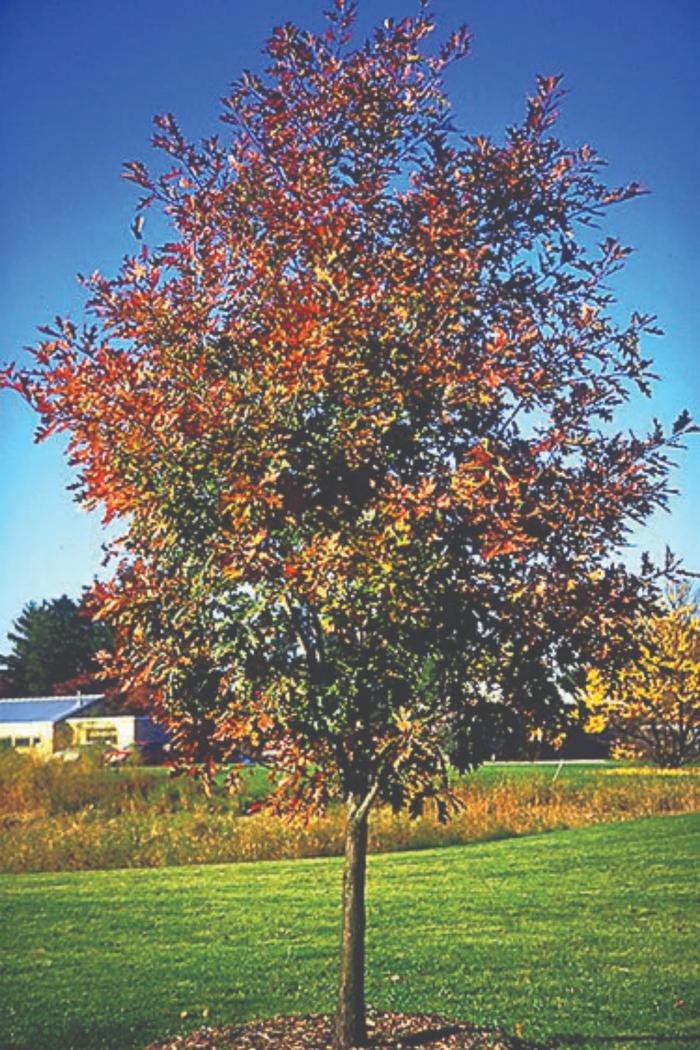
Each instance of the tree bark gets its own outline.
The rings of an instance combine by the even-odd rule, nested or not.
[[[347,821],[345,837],[345,859],[343,876],[341,962],[335,1033],[335,1050],[347,1050],[351,1047],[365,1047],[367,1040],[365,992],[364,988],[365,966],[365,885],[369,805],[360,796],[352,795],[348,801]]]

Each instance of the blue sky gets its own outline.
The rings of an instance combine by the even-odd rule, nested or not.
[[[243,67],[261,65],[260,48],[273,26],[287,20],[319,29],[324,0],[260,0],[248,5],[227,0],[147,0],[0,0],[0,140],[4,149],[0,175],[0,361],[21,358],[23,346],[34,341],[37,326],[64,312],[79,318],[82,297],[73,275],[99,268],[109,275],[133,244],[129,229],[136,194],[120,177],[122,161],[148,158],[152,115],[170,109],[194,138],[217,130],[218,98]],[[684,406],[700,418],[700,300],[699,87],[700,4],[692,0],[472,0],[435,0],[434,11],[445,32],[465,21],[474,32],[473,56],[451,73],[451,92],[461,124],[471,133],[497,134],[519,118],[537,73],[563,73],[568,91],[559,133],[570,146],[589,142],[608,160],[611,183],[640,179],[653,193],[615,212],[610,231],[638,249],[616,287],[624,315],[636,308],[656,312],[667,335],[649,346],[663,377],[652,402],[642,401],[623,420],[643,430],[654,415],[669,423]],[[5,648],[5,633],[25,602],[80,592],[99,570],[103,537],[99,521],[75,507],[66,488],[71,479],[58,442],[32,444],[33,417],[15,395],[0,396],[0,560],[0,651]],[[637,537],[638,547],[659,555],[667,542],[692,568],[700,571],[700,439],[681,458],[674,482],[681,491],[669,515],[660,515]],[[360,4],[358,34],[383,17],[412,13],[414,3],[376,2]]]

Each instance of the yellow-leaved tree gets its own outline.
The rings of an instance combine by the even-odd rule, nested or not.
[[[668,594],[665,605],[657,614],[638,622],[638,655],[623,666],[609,673],[599,669],[591,670],[582,696],[587,718],[586,729],[592,733],[610,731],[614,744],[614,754],[618,757],[643,757],[667,768],[676,768],[700,755],[700,610],[685,587]]]

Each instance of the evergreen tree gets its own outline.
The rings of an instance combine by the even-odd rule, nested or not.
[[[1,686],[6,695],[29,696],[51,695],[65,691],[62,685],[78,678],[83,691],[89,691],[97,669],[96,653],[109,645],[110,635],[107,627],[93,623],[80,604],[64,595],[57,599],[27,603],[8,634],[12,647],[8,655],[0,656],[0,668],[4,669]]]

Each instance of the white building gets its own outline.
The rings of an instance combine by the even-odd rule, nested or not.
[[[0,699],[0,745],[11,746],[21,750],[35,750],[42,754],[49,755],[67,744],[66,733],[60,730],[70,717],[95,707],[102,698],[101,694],[80,696],[44,697]]]
[[[148,717],[143,715],[113,713],[105,709],[103,694],[81,696],[45,697],[0,699],[0,746],[10,746],[23,751],[31,750],[46,756],[65,749],[93,745],[120,751],[139,749],[145,760],[162,761],[162,749],[168,738],[165,732]]]

